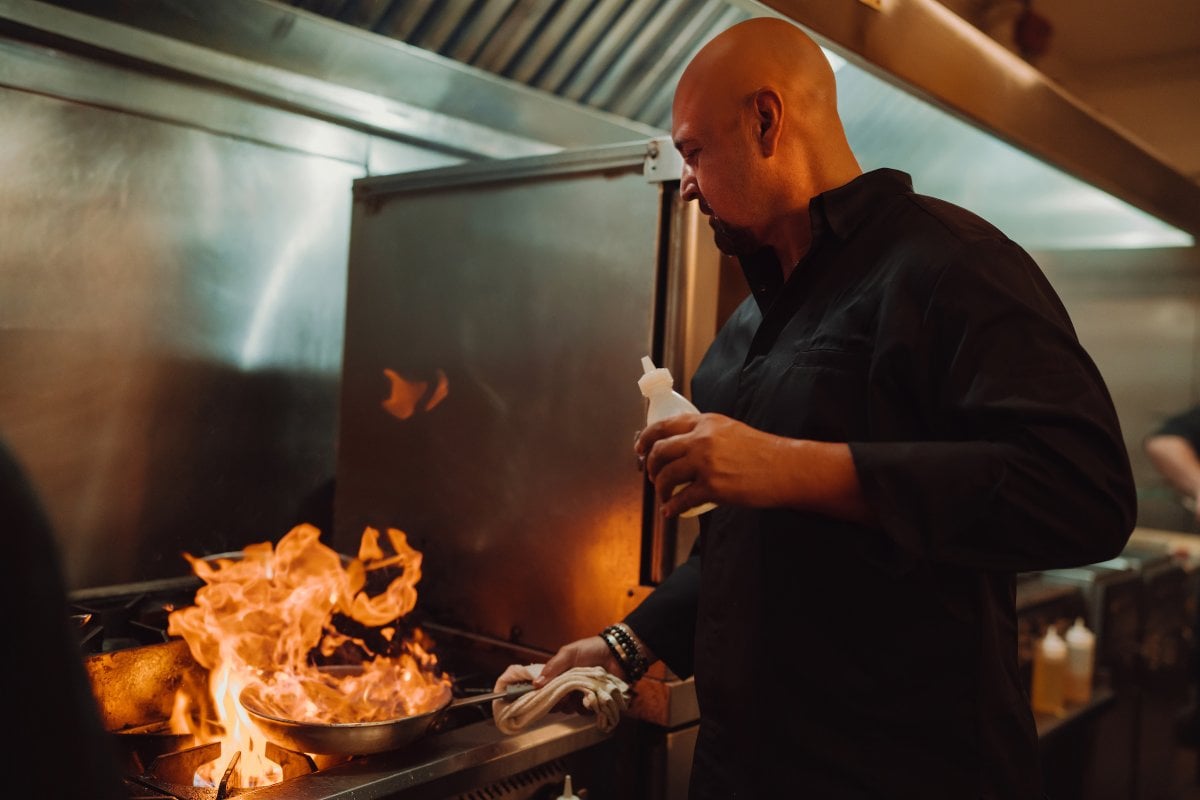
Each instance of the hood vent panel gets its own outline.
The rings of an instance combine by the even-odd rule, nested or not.
[[[1200,209],[1200,188],[1173,173],[1161,179],[1170,186],[1128,187],[1108,174],[1131,175],[1130,159],[1152,162],[1157,174],[1172,171],[1110,130],[1098,135],[1122,143],[1115,162],[1103,153],[1075,164],[1061,141],[1042,149],[1038,140],[1064,138],[1050,127],[1057,110],[1029,66],[932,1],[894,0],[887,15],[865,5],[853,14],[796,2],[757,4],[719,0],[474,0],[293,0],[297,8],[388,37],[531,88],[661,130],[669,131],[671,94],[680,72],[697,49],[725,27],[754,15],[773,14],[797,21],[824,43],[838,65],[840,101],[849,136],[865,169],[888,165],[912,173],[917,190],[966,205],[1032,249],[1092,249],[1192,245],[1191,232],[1200,228],[1200,212],[1179,210],[1193,200]],[[897,54],[878,41],[906,41],[902,26],[919,23],[932,36],[970,47],[971,68],[984,63],[1011,88],[1014,75],[1030,87],[1038,130],[1015,120],[1011,132],[970,108],[939,96],[939,87],[906,84],[914,75],[947,73],[946,62],[932,65],[933,58],[964,55],[949,46],[921,57],[912,46]],[[922,62],[903,78],[887,67],[890,59]],[[1079,136],[1079,105],[1063,97],[1073,113],[1071,135]],[[1108,128],[1084,113],[1085,125]],[[883,38],[875,26],[897,27]],[[1113,163],[1091,166],[1104,158]]]

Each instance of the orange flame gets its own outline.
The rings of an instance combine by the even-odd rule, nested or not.
[[[431,411],[447,397],[449,389],[448,380],[444,371],[438,367],[435,371],[435,380],[432,385],[427,381],[410,381],[394,370],[386,367],[383,371],[388,380],[390,388],[389,395],[381,404],[388,413],[400,420],[406,420],[413,416],[419,409],[426,412]]]
[[[170,613],[167,632],[184,638],[197,662],[210,672],[207,690],[184,686],[177,698],[170,728],[176,733],[192,733],[199,745],[221,740],[222,755],[197,772],[197,785],[215,785],[235,754],[241,752],[234,780],[242,787],[261,786],[282,781],[282,769],[264,757],[266,740],[237,700],[243,689],[251,688],[266,710],[279,717],[314,723],[383,721],[434,710],[449,694],[450,680],[440,672],[425,635],[417,628],[397,643],[395,624],[416,606],[416,585],[421,575],[421,554],[409,546],[404,532],[394,529],[386,531],[393,554],[384,553],[376,528],[364,530],[357,559],[346,559],[320,542],[317,528],[300,524],[273,546],[269,541],[245,547],[240,558],[201,559],[185,554],[195,573],[206,583],[196,592],[195,605]],[[379,655],[362,638],[335,628],[335,613],[378,632],[382,639],[396,646]],[[365,589],[368,573],[385,569],[401,572],[373,597]],[[336,657],[354,652],[356,669],[345,673],[321,669],[318,660]]]

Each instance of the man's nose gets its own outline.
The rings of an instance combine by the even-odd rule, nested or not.
[[[681,175],[681,183],[680,194],[683,200],[689,201],[698,199],[700,195],[694,175],[689,167],[684,165]]]

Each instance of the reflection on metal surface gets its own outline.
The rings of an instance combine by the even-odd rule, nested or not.
[[[390,388],[388,395],[381,403],[382,408],[397,419],[406,420],[413,416],[419,410],[423,412],[431,411],[445,399],[449,392],[449,384],[445,372],[439,368],[435,370],[436,375],[433,381],[423,381],[409,380],[390,368],[384,368],[383,373],[389,382]]]
[[[608,143],[635,140],[645,128],[458,69],[417,51],[267,2],[145,3],[135,10],[208,41],[177,40],[164,32],[127,26],[129,4],[113,2],[109,21],[40,3],[0,0],[0,169],[6,177],[0,192],[0,370],[15,378],[0,385],[0,432],[32,477],[57,532],[72,592],[117,584],[143,586],[187,572],[180,554],[226,551],[281,534],[302,520],[332,526],[332,484],[352,180],[373,173],[396,173],[459,163],[463,148],[501,156],[513,142],[536,142],[535,153],[574,141]],[[417,107],[418,130],[375,130],[337,104],[370,100],[360,110],[399,107],[446,90],[446,100]],[[458,111],[505,109],[497,137]],[[248,60],[241,46],[279,59]],[[452,400],[427,401],[432,413]]]
[[[287,170],[286,193],[293,198],[287,232],[280,239],[277,248],[257,270],[266,272],[266,279],[257,290],[257,299],[240,351],[238,363],[243,370],[270,367],[312,367],[314,359],[303,358],[292,361],[288,352],[298,343],[302,343],[312,321],[340,297],[330,296],[328,283],[309,281],[314,253],[326,253],[331,274],[341,265],[333,255],[345,243],[346,181],[353,173],[330,169],[329,163],[307,158]],[[321,369],[336,371],[340,365],[340,353],[336,349],[323,355]]]
[[[421,604],[432,617],[489,636],[545,649],[600,628],[621,615],[639,578],[645,478],[635,467],[631,439],[645,418],[636,383],[641,356],[652,351],[655,336],[663,185],[646,179],[644,145],[475,165],[356,181],[349,274],[337,475],[337,542],[374,519],[403,528],[426,557]],[[444,370],[451,390],[442,403],[401,423],[380,407],[381,373],[386,368],[414,378]]]
[[[28,469],[58,532],[71,587],[138,581],[183,574],[181,553],[227,550],[288,528],[305,493],[331,473],[344,295],[345,256],[351,180],[362,173],[349,165],[21,92],[0,89],[3,188],[0,193],[0,371],[9,376],[0,392],[1,432]]]

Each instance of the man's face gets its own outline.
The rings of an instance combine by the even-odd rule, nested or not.
[[[734,256],[747,255],[760,249],[764,243],[751,227],[753,205],[748,196],[747,152],[749,144],[738,129],[739,117],[735,110],[720,104],[707,103],[702,91],[692,91],[682,83],[674,102],[672,134],[674,142],[683,159],[680,192],[684,200],[696,200],[714,232],[715,243],[722,252]]]

